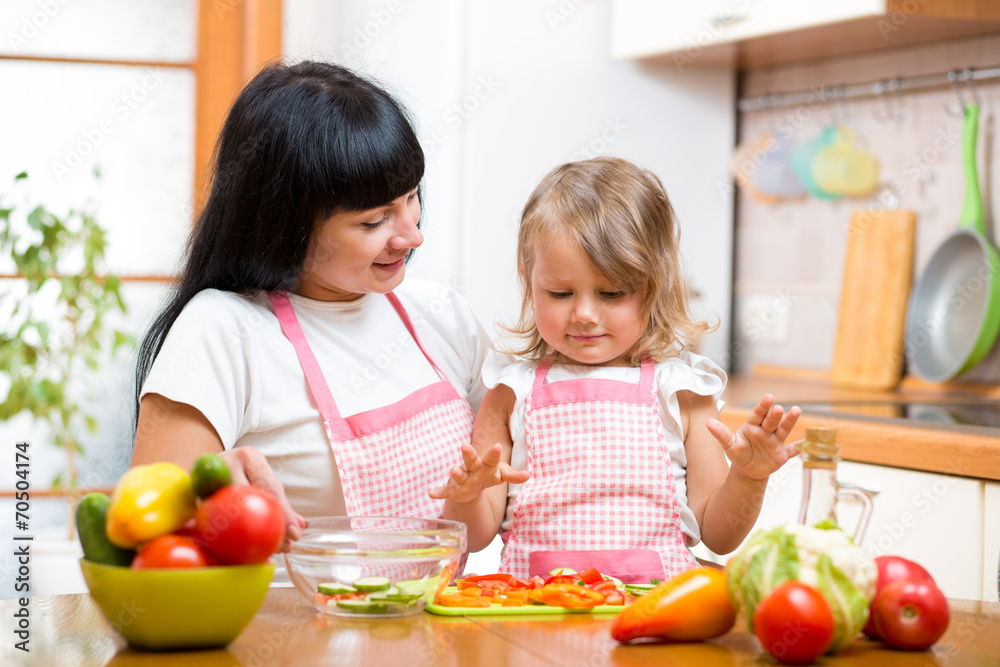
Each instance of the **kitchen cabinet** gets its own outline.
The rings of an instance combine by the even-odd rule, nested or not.
[[[990,600],[997,600],[996,571],[1000,545],[1000,530],[995,538],[985,526],[995,525],[1000,527],[1000,483],[885,466],[843,461],[838,465],[838,479],[843,484],[852,484],[876,492],[873,512],[861,545],[871,555],[898,555],[918,562],[930,572],[946,596]],[[757,523],[751,532],[797,520],[802,488],[802,468],[798,459],[792,459],[771,478]],[[838,519],[848,532],[856,525],[860,512],[860,504],[843,500],[837,507]],[[991,507],[984,504],[984,485],[991,487],[994,501]],[[695,553],[725,563],[732,556],[713,557],[699,548]],[[989,583],[984,573],[991,571]]]
[[[964,2],[953,0],[840,0],[836,2],[802,2],[795,0],[712,0],[700,3],[654,0],[613,0],[611,52],[617,58],[665,57],[681,70],[694,66],[725,65],[747,68],[871,51],[939,40],[1000,32],[1000,4],[983,0]]]
[[[987,481],[984,485],[983,547],[982,600],[998,602],[998,577],[1000,577],[1000,483]]]

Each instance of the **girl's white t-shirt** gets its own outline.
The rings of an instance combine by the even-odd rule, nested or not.
[[[687,351],[681,351],[678,356],[656,363],[654,380],[658,412],[665,428],[666,437],[679,505],[682,531],[686,534],[689,547],[700,542],[700,530],[693,513],[687,504],[686,483],[686,457],[681,415],[676,392],[686,390],[702,396],[714,396],[720,410],[724,403],[719,399],[728,379],[724,371],[707,358]],[[490,350],[482,369],[482,382],[489,389],[503,383],[514,391],[516,398],[509,425],[513,442],[511,464],[513,468],[524,471],[527,467],[527,451],[525,427],[525,400],[532,388],[538,363],[499,353]],[[638,383],[641,369],[637,367],[599,366],[553,364],[546,377],[546,383],[583,378],[598,378]],[[513,507],[522,484],[509,484],[508,489],[508,501],[502,530],[507,531],[512,528]]]
[[[335,462],[323,424],[291,342],[284,336],[265,291],[249,297],[225,291],[203,290],[188,303],[167,335],[141,393],[154,393],[197,408],[215,428],[225,448],[253,446],[265,455],[285,489],[292,506],[305,517],[344,515],[345,506]],[[322,302],[290,294],[291,303],[343,417],[391,404],[440,379],[412,339],[384,294],[368,294],[349,302]],[[408,278],[394,291],[407,311],[425,349],[457,391],[477,411],[485,390],[478,378],[490,339],[463,298],[446,285]]]

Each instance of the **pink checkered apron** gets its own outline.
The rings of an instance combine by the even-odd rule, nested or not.
[[[593,568],[629,583],[647,583],[651,579],[664,579],[698,565],[685,545],[665,431],[657,411],[654,384],[655,366],[651,359],[642,361],[639,384],[607,379],[587,378],[544,383],[553,358],[540,363],[525,409],[528,469],[532,475],[515,500],[512,529],[507,537],[500,570],[522,577],[545,576],[555,567]]]
[[[393,293],[386,295],[420,350],[441,378],[438,382],[424,387],[395,403],[344,418],[340,414],[317,361],[306,339],[287,295],[283,292],[272,292],[270,298],[283,332],[292,343],[312,394],[322,416],[338,469],[348,516],[384,516],[440,518],[445,501],[427,497],[428,489],[447,484],[450,469],[462,463],[461,446],[471,442],[474,414],[467,401],[460,396],[422,346],[407,312]]]

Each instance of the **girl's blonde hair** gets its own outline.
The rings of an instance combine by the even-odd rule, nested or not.
[[[510,352],[529,359],[541,359],[554,351],[538,334],[533,310],[531,277],[536,250],[552,238],[561,236],[576,241],[600,273],[617,288],[632,291],[646,287],[641,313],[649,318],[646,331],[625,355],[631,364],[638,364],[645,354],[657,361],[675,355],[683,348],[694,345],[700,336],[715,328],[691,318],[687,307],[691,291],[685,279],[679,253],[679,230],[671,204],[657,175],[624,159],[602,157],[561,165],[545,176],[533,192],[523,210],[518,237],[517,261],[522,291],[521,311],[517,325],[504,327],[520,339],[510,345]]]

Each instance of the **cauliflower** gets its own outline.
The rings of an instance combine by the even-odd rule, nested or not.
[[[828,652],[833,653],[843,649],[867,623],[869,606],[875,594],[878,572],[874,559],[833,523],[825,522],[814,527],[797,524],[789,524],[772,529],[759,531],[729,563],[726,569],[727,592],[734,606],[746,614],[749,630],[753,632],[753,615],[757,605],[779,584],[788,579],[795,579],[817,588],[829,604],[835,620],[834,640]]]

